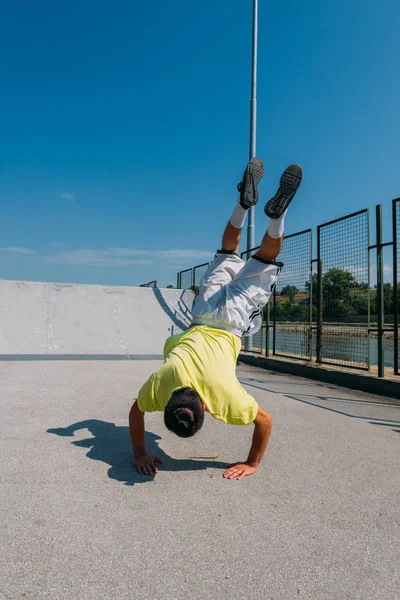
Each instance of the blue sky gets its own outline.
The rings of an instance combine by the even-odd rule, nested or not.
[[[163,285],[176,282],[176,271],[208,260],[219,243],[222,229],[236,201],[236,187],[248,157],[249,95],[251,47],[251,0],[154,1],[150,3],[122,0],[112,3],[99,0],[17,1],[3,4],[0,22],[1,81],[0,144],[0,278],[134,285],[156,278]],[[390,199],[400,196],[398,142],[400,138],[399,103],[400,6],[393,0],[324,0],[273,2],[260,1],[257,153],[265,161],[266,173],[260,190],[265,201],[274,191],[282,169],[293,161],[304,165],[304,184],[286,219],[286,233],[292,233],[363,208],[384,204],[385,239],[390,241]],[[256,243],[260,241],[266,225],[261,201],[256,210]],[[384,262],[390,266],[389,251]]]

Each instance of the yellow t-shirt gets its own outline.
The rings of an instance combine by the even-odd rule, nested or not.
[[[229,332],[205,326],[195,326],[180,334],[169,337],[164,346],[165,361],[162,367],[155,372],[142,387],[137,398],[138,406],[142,412],[163,411],[174,391],[188,387],[196,391],[210,414],[217,419],[233,425],[247,425],[253,422],[257,416],[258,406],[254,398],[245,391],[236,377],[236,362],[241,346],[240,339]]]

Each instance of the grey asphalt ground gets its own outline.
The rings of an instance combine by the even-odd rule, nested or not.
[[[400,407],[390,406],[383,399],[299,378],[240,365],[238,372],[241,382],[274,417],[273,431],[265,459],[255,475],[239,482],[223,480],[222,471],[228,463],[246,459],[253,428],[226,426],[207,415],[203,430],[192,440],[181,440],[165,430],[160,413],[147,416],[149,450],[164,459],[163,469],[155,479],[137,475],[132,467],[127,421],[131,400],[144,380],[160,363],[152,361],[52,361],[0,363],[1,474],[0,499],[1,522],[0,569],[0,599],[133,599],[176,600],[229,599],[398,600],[400,596]]]

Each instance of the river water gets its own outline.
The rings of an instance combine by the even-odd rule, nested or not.
[[[368,339],[346,336],[324,336],[323,355],[327,360],[341,362],[362,362],[367,360],[368,354]],[[305,353],[305,342],[303,332],[278,331],[276,341],[276,351],[286,354],[300,355]],[[385,367],[393,367],[394,357],[394,339],[384,339],[384,361]],[[371,365],[377,365],[378,359],[377,337],[370,337],[370,355]],[[253,347],[260,347],[261,336],[259,331],[253,338]],[[313,336],[313,355],[315,358],[316,352],[316,336],[314,331]],[[271,351],[273,346],[272,330],[270,330],[270,345]],[[263,330],[262,339],[262,347],[265,348],[265,333]]]

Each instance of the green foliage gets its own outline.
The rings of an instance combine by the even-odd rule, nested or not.
[[[351,294],[355,288],[359,288],[359,284],[351,273],[337,268],[332,268],[323,275],[322,282],[323,308],[324,314],[324,318],[333,318],[340,321],[346,321],[351,317],[357,315],[357,311],[354,305],[354,294]]]
[[[290,302],[293,303],[296,295],[299,291],[297,287],[293,285],[287,285],[281,290],[280,295],[283,296],[287,296]]]
[[[324,321],[331,322],[359,322],[366,323],[368,316],[368,302],[370,302],[370,309],[371,319],[374,320],[378,310],[376,288],[368,289],[368,282],[359,283],[352,273],[338,268],[333,268],[324,273],[322,280],[322,308]],[[278,321],[309,321],[309,299],[294,286],[286,285],[276,297],[276,316]],[[317,319],[318,287],[318,278],[316,273],[313,273],[310,281],[305,282],[305,288],[308,296],[312,292],[312,319],[315,323]],[[393,295],[393,286],[387,282],[384,286],[384,311],[385,317],[391,320],[394,314]],[[398,305],[397,309],[400,313],[400,283],[398,289]]]
[[[359,284],[351,272],[333,267],[322,276],[322,296],[323,316],[324,320],[346,321],[357,320],[361,317],[368,317],[368,285],[364,283]],[[286,296],[285,300],[278,301],[276,310],[277,318],[281,320],[293,320],[307,321],[309,317],[309,299],[303,299],[296,303],[297,288],[293,286],[284,286],[279,297]],[[318,291],[318,279],[317,274],[313,273],[311,281],[305,282],[305,287],[308,294],[312,293],[312,318],[315,322],[317,315]]]

